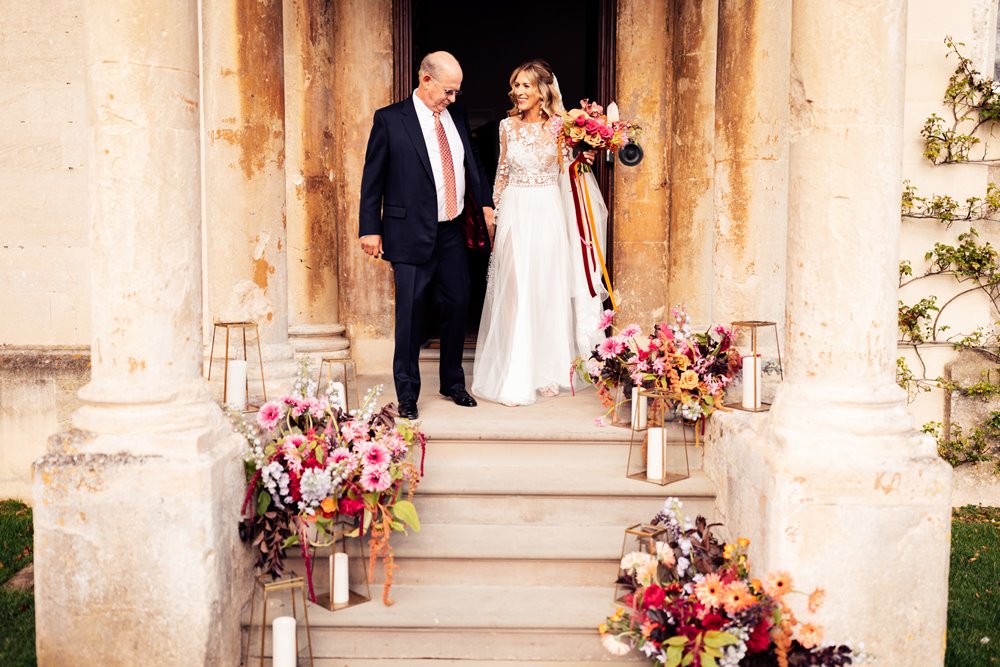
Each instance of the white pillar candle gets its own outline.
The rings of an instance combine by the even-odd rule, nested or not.
[[[331,555],[332,588],[333,586],[332,599],[334,604],[344,604],[348,602],[350,597],[349,586],[349,559],[347,553],[339,552]]]
[[[345,397],[346,397],[346,393],[344,384],[340,382],[331,382],[331,398],[332,404],[341,408],[346,408]]]
[[[646,472],[647,479],[658,481],[663,480],[664,468],[664,432],[663,428],[657,427],[650,427],[647,432],[647,449]]]
[[[631,396],[631,418],[632,428],[638,430],[645,429],[647,425],[647,398],[639,394],[639,388],[633,388]]]
[[[282,616],[274,619],[272,626],[272,667],[296,667],[297,659],[296,634],[296,619],[289,616]]]
[[[742,402],[742,408],[749,410],[758,410],[761,406],[762,364],[761,355],[747,355],[743,357],[742,364],[743,371]]]
[[[231,407],[238,410],[245,410],[247,406],[247,394],[246,390],[247,382],[247,360],[227,360],[227,374],[224,400],[227,407]]]

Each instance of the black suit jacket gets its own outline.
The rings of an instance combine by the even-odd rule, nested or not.
[[[401,101],[376,111],[366,153],[361,189],[359,220],[359,236],[378,235],[382,237],[384,258],[392,262],[420,264],[430,259],[435,245],[438,226],[436,191],[428,153],[411,96]],[[453,104],[447,107],[463,143],[465,157],[466,207],[492,206],[492,191],[478,162],[470,141],[467,117],[459,105]]]

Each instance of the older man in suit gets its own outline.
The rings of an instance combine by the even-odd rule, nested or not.
[[[492,191],[473,153],[466,118],[459,106],[452,106],[460,94],[463,75],[457,59],[443,51],[427,55],[420,64],[418,85],[412,97],[376,111],[366,153],[361,190],[359,233],[363,251],[373,257],[382,257],[393,264],[396,299],[393,373],[400,415],[414,420],[418,415],[417,400],[420,392],[419,351],[426,301],[432,287],[440,300],[441,321],[440,392],[460,406],[474,407],[477,401],[466,390],[462,359],[469,292],[469,283],[463,215],[481,208],[492,237]]]

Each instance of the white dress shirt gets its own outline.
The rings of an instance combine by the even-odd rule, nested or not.
[[[441,155],[432,110],[423,103],[414,91],[412,98],[429,157],[437,195],[438,221],[443,222],[450,219],[446,212],[445,189]],[[465,188],[464,147],[454,122],[446,108],[439,116],[447,137],[454,167],[457,203],[457,210],[459,214],[464,210]]]

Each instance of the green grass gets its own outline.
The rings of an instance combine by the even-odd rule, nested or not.
[[[0,637],[0,665],[7,667],[27,667],[36,665],[35,645],[34,596],[31,592],[10,591],[0,588]],[[4,500],[0,502],[0,586],[9,580],[14,574],[32,561],[32,514],[30,508],[18,501]]]
[[[953,511],[952,546],[948,614],[948,636],[946,658],[946,667],[988,667],[1000,664],[1000,508],[966,506]]]

